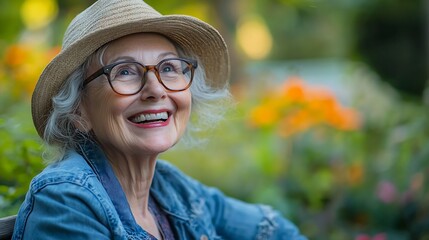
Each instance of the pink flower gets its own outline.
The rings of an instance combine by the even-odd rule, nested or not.
[[[380,200],[381,201],[385,203],[391,203],[396,200],[397,195],[397,191],[395,186],[391,182],[387,181],[382,181],[378,184],[376,194],[377,196]]]
[[[375,235],[372,237],[372,240],[387,240],[387,237],[385,233],[379,233]]]
[[[356,236],[355,239],[356,240],[371,240],[371,237],[368,235],[364,234],[360,234]]]
[[[354,240],[387,240],[387,237],[385,233],[379,233],[371,237],[370,235],[364,234],[359,234],[356,236]]]

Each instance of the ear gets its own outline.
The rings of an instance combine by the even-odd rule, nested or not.
[[[92,129],[92,125],[88,117],[88,115],[85,107],[82,103],[78,108],[78,112],[75,114],[79,116],[73,121],[75,128],[82,132],[86,133],[90,131]]]

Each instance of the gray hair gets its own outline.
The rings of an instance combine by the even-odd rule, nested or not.
[[[53,108],[47,122],[43,138],[46,148],[43,157],[47,162],[61,161],[68,150],[77,150],[79,146],[79,141],[83,138],[87,138],[90,136],[76,129],[76,125],[87,126],[79,113],[79,107],[84,96],[84,92],[82,86],[89,64],[94,60],[98,59],[101,64],[104,51],[108,47],[108,43],[95,52],[78,68],[67,78],[64,84],[56,96],[52,98]],[[207,84],[204,68],[198,58],[195,58],[193,53],[185,53],[178,45],[173,42],[178,52],[180,57],[190,57],[196,59],[199,65],[195,71],[193,82],[190,88],[192,99],[192,118],[188,125],[184,140],[189,147],[201,142],[193,137],[194,133],[214,127],[223,117],[226,110],[231,105],[232,99],[227,85],[221,88],[214,88]]]

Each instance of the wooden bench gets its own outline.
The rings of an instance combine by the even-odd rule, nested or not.
[[[12,236],[13,231],[15,222],[16,220],[16,215],[12,216],[10,216],[2,218],[0,218],[0,240],[10,240]]]

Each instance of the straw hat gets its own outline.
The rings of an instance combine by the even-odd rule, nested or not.
[[[74,18],[65,33],[61,52],[47,65],[40,77],[32,96],[32,113],[33,121],[39,135],[43,138],[46,122],[52,110],[52,97],[56,95],[68,76],[83,63],[93,52],[106,43],[129,34],[144,32],[160,33],[177,43],[187,52],[196,53],[205,69],[208,83],[215,88],[224,87],[229,77],[229,58],[227,48],[223,39],[216,29],[204,22],[193,17],[181,15],[162,15],[147,4],[141,0],[99,0]]]

